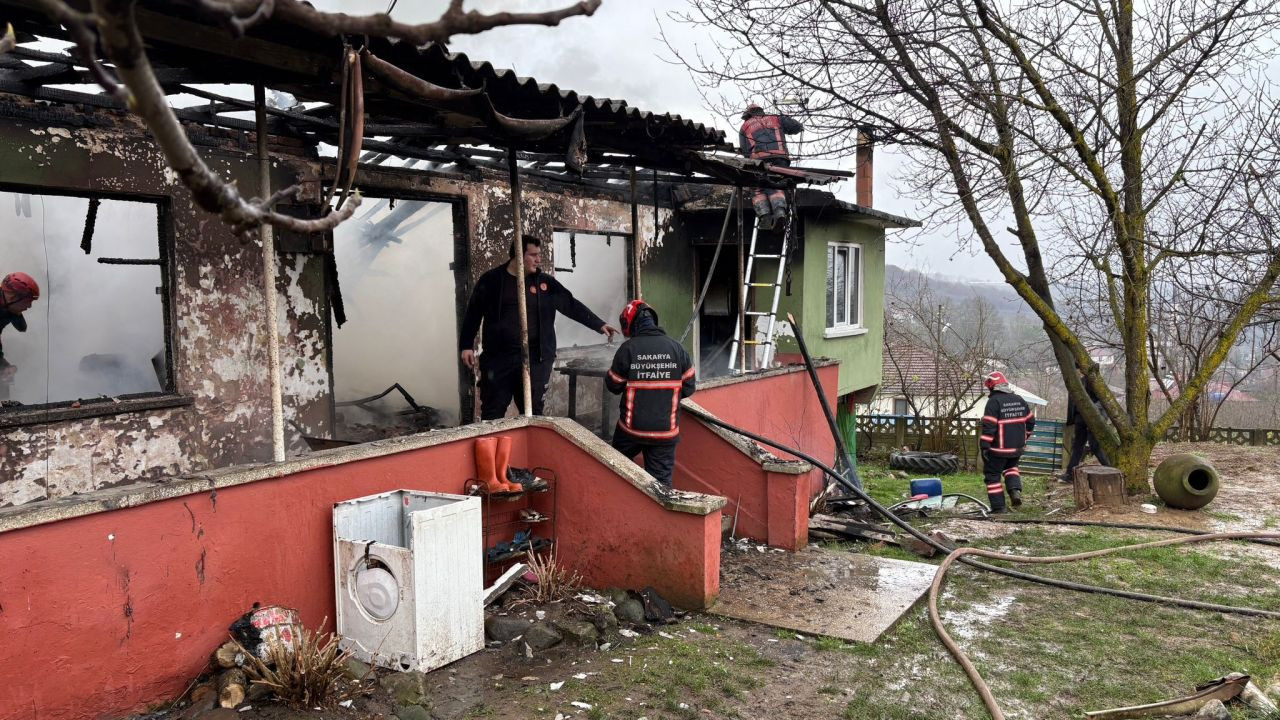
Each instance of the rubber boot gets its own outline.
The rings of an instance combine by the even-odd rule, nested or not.
[[[508,481],[509,460],[512,442],[511,436],[498,436],[497,441],[495,459],[495,473],[499,483],[505,486],[505,492],[520,492],[524,490],[521,485]]]
[[[1015,466],[1005,470],[1003,474],[1004,483],[1008,493],[1010,503],[1014,508],[1018,508],[1022,506],[1022,488],[1019,468]]]
[[[1007,512],[1006,507],[1004,489],[1002,483],[996,482],[987,485],[987,493],[992,513],[1003,513]]]
[[[506,483],[499,480],[496,474],[496,453],[498,442],[497,438],[488,437],[474,439],[474,448],[476,478],[482,487],[482,491],[489,494],[507,492]]]

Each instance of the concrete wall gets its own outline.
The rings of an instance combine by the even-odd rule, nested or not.
[[[0,125],[0,183],[17,192],[107,193],[124,199],[142,197],[162,203],[162,233],[168,236],[171,259],[169,328],[171,332],[176,394],[158,402],[113,404],[108,412],[91,417],[87,407],[70,418],[46,422],[47,415],[8,411],[0,414],[0,507],[27,503],[132,481],[270,457],[269,403],[260,248],[255,238],[238,238],[216,218],[195,207],[139,124],[127,116],[36,107],[28,101],[3,97],[7,120]],[[280,256],[277,269],[286,416],[317,435],[327,431],[326,306],[321,263],[317,256]],[[251,160],[251,137],[198,129],[194,135],[212,169],[236,180],[244,194],[255,195],[256,161]],[[274,165],[276,186],[301,181],[310,197],[319,191],[310,166],[302,161],[281,161]],[[22,342],[22,336],[10,331],[4,337],[12,346]],[[58,287],[39,302],[57,302]],[[136,320],[126,315],[115,320],[123,325]],[[40,323],[39,305],[29,320]],[[75,292],[92,292],[92,288],[70,288]]]
[[[47,105],[0,94],[0,185],[11,191],[95,192],[159,200],[164,206],[171,253],[172,302],[169,311],[176,396],[112,407],[111,414],[66,413],[19,418],[20,413],[0,412],[0,507],[56,498],[146,478],[217,468],[271,457],[268,383],[260,254],[256,237],[237,238],[215,217],[196,207],[140,124],[126,114]],[[322,258],[317,255],[280,255],[278,291],[286,419],[289,452],[304,452],[303,434],[329,436],[331,391],[329,306]],[[456,314],[479,274],[505,261],[512,233],[510,192],[502,173],[476,170],[451,174],[363,168],[358,185],[370,194],[450,202],[462,246],[454,304],[426,311]],[[524,189],[524,231],[549,239],[557,228],[630,234],[631,213],[628,193],[529,181]],[[689,249],[676,240],[669,208],[661,208],[656,222],[651,204],[638,212],[642,276],[666,322],[684,323],[692,293],[692,278],[684,261]],[[243,195],[254,196],[256,165],[252,135],[195,127],[190,131],[211,168],[236,181]],[[319,197],[321,178],[333,168],[309,155],[309,149],[288,139],[273,139],[273,188],[301,182],[308,202]],[[437,370],[456,372],[466,394],[474,380],[458,363],[455,338],[438,338]],[[548,393],[548,408],[565,407],[565,382],[559,375]],[[558,249],[551,243],[545,256],[547,269],[553,267]],[[610,320],[621,308],[592,308]],[[470,418],[471,401],[461,400],[463,420]],[[11,331],[4,336],[11,344],[22,341]]]
[[[803,261],[792,266],[793,294],[780,302],[780,318],[785,318],[786,312],[792,312],[800,323],[810,352],[813,356],[832,358],[840,363],[838,394],[843,395],[877,385],[881,382],[884,327],[885,234],[883,230],[841,218],[805,218],[805,249]],[[827,242],[856,242],[862,245],[863,285],[861,292],[864,333],[844,337],[826,337],[826,254]],[[785,331],[779,334],[778,354],[798,353],[798,347]]]
[[[0,509],[0,668],[0,720],[82,720],[120,716],[181,694],[226,636],[228,625],[256,602],[296,607],[307,626],[334,629],[332,508],[335,502],[401,488],[456,493],[474,472],[473,438],[500,433],[513,437],[512,464],[547,466],[559,472],[553,511],[560,559],[583,574],[590,586],[655,587],[679,607],[707,607],[718,594],[720,498],[663,492],[651,478],[578,426],[565,420],[517,419],[354,446],[273,465],[254,466],[125,487],[54,501],[39,509]]]

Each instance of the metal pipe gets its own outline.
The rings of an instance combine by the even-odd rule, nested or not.
[[[641,279],[641,239],[638,226],[638,205],[637,168],[634,161],[630,169],[631,217],[633,264],[633,299],[643,299]]]
[[[271,405],[272,448],[274,461],[281,462],[285,460],[282,384],[279,355],[278,322],[276,296],[276,256],[271,225],[263,223],[259,227],[259,234],[262,250],[264,302],[270,385]],[[265,88],[262,83],[255,83],[255,92],[257,148],[259,164],[259,196],[264,200],[271,196],[270,167],[266,113]]]
[[[520,335],[523,403],[523,414],[527,417],[532,417],[532,395],[526,295],[526,269],[524,263],[524,249],[521,212],[521,187],[518,160],[514,145],[508,148],[508,165],[510,180],[513,226],[514,230],[513,245],[515,249],[514,254],[517,266],[516,289],[517,305]]]
[[[847,479],[858,489],[862,488],[856,465],[851,458],[826,397],[822,384],[814,366],[801,330],[791,313],[787,313],[787,319],[791,326],[810,378],[816,391],[827,422],[836,444],[839,455],[849,476]]]

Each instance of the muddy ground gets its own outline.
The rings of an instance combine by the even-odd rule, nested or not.
[[[560,646],[529,656],[519,646],[492,647],[426,676],[421,713],[406,710],[374,679],[348,708],[296,711],[269,703],[235,713],[245,720],[400,718],[404,720],[459,718],[624,718],[631,720],[710,718],[987,718],[970,685],[933,634],[921,603],[874,645],[853,644],[697,613],[605,650]],[[963,569],[950,580],[942,604],[944,620],[990,682],[1010,719],[1079,718],[1082,711],[1168,698],[1190,692],[1195,684],[1237,670],[1252,673],[1264,686],[1280,675],[1280,622],[1218,613],[1205,614],[1099,596],[1068,593]],[[1029,481],[1025,516],[1173,525],[1203,530],[1270,529],[1280,528],[1280,449],[1198,444],[1162,445],[1155,461],[1174,452],[1196,452],[1215,462],[1224,480],[1218,498],[1201,512],[1183,512],[1161,506],[1155,516],[1133,509],[1072,512],[1070,487],[1042,481]],[[1045,568],[1055,577],[1280,611],[1280,549],[1234,544]],[[1046,526],[1028,527],[953,519],[933,526],[982,546],[1032,554],[1058,554],[1161,537],[1154,533]],[[853,545],[837,549],[908,557],[894,548]],[[1243,707],[1233,708],[1234,718],[1260,718]]]

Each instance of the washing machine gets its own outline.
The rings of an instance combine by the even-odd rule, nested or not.
[[[335,572],[336,622],[340,646],[362,661],[382,667],[405,671],[428,672],[484,648],[483,609],[483,544],[480,497],[398,490],[336,503],[333,512]]]

